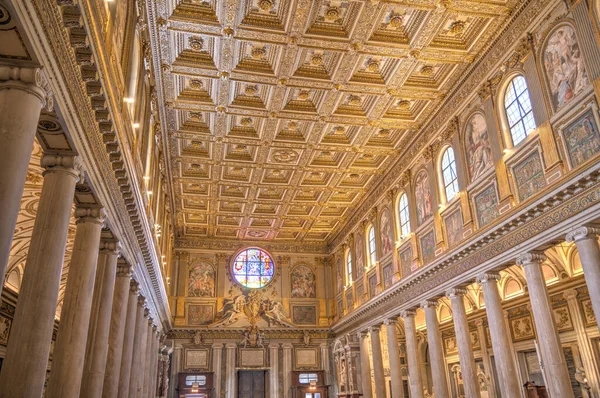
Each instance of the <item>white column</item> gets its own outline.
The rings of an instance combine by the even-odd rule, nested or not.
[[[536,329],[538,346],[541,354],[547,387],[550,397],[573,398],[573,394],[569,374],[557,329],[541,266],[545,256],[540,253],[525,253],[518,256],[516,260],[517,264],[522,266],[524,270]]]
[[[91,311],[94,280],[97,265],[101,231],[104,221],[104,210],[100,207],[76,206],[75,213],[77,223],[75,236],[59,326],[48,385],[44,397],[53,398],[79,398],[85,355],[90,316]]]
[[[380,335],[381,325],[377,325],[369,328],[371,340],[371,350],[373,362],[373,366],[375,390],[375,394],[377,398],[385,398],[386,394],[385,377],[384,373],[383,358]]]
[[[159,359],[159,349],[160,341],[158,327],[154,324],[153,331],[153,349],[151,365],[151,379],[149,392],[148,397],[151,398],[155,398],[157,394],[157,379]]]
[[[144,355],[145,355],[144,363],[142,369],[143,373],[142,382],[142,389],[141,398],[147,398],[150,388],[151,365],[152,361],[153,345],[153,318],[149,316],[146,337],[146,347]]]
[[[234,398],[237,396],[236,385],[236,373],[235,364],[237,344],[233,343],[226,343],[226,381],[225,390],[226,398]]]
[[[511,353],[511,342],[505,322],[501,299],[498,288],[499,274],[491,273],[487,273],[479,276],[477,280],[482,286],[483,293],[494,357],[502,397],[521,397],[521,388],[517,374],[516,364]]]
[[[283,387],[284,391],[283,394],[283,398],[290,398],[291,396],[290,391],[291,387],[292,357],[292,344],[288,343],[285,343],[282,345],[283,349]]]
[[[223,343],[214,343],[212,347],[213,349],[213,364],[214,380],[215,396],[220,398],[221,384],[221,371],[222,357]]]
[[[593,310],[596,319],[600,321],[600,248],[598,244],[598,236],[600,229],[588,227],[581,227],[569,232],[566,236],[567,242],[575,242],[580,258]]]
[[[368,343],[367,339],[368,337],[368,333],[364,331],[358,333],[359,344],[361,377],[362,395],[363,398],[372,398],[373,396],[371,378],[371,372],[369,354]]]
[[[269,394],[271,398],[280,398],[279,391],[279,376],[278,357],[279,343],[270,343],[269,346],[269,359],[270,363],[269,376]]]
[[[120,254],[120,243],[115,240],[103,240],[100,245],[101,249],[98,258],[98,265],[95,279],[91,314],[89,324],[85,358],[80,395],[81,398],[101,398],[109,346],[109,337],[112,308],[117,270],[117,260]],[[129,284],[128,279],[126,289]]]
[[[405,310],[400,314],[404,321],[404,325],[406,342],[406,355],[408,367],[410,392],[411,398],[423,398],[423,384],[421,374],[421,366],[418,351],[418,344],[416,331],[415,318],[416,312],[413,310]]]
[[[431,369],[434,393],[436,398],[449,398],[448,391],[446,364],[443,349],[441,334],[439,327],[439,322],[437,316],[437,300],[426,300],[421,305],[425,312],[429,353],[429,360]]]
[[[323,381],[325,385],[329,385],[331,384],[329,380],[330,378],[330,370],[329,363],[330,365],[329,352],[327,344],[328,343],[322,343],[320,344],[321,354],[321,368],[323,369],[324,373],[324,379]]]
[[[147,333],[147,318],[149,313],[148,309],[144,307],[145,300],[142,298],[142,305],[138,307],[134,339],[132,362],[130,375],[129,398],[141,398],[143,379],[143,370],[145,358],[145,353]]]
[[[390,369],[391,391],[391,398],[404,398],[404,389],[401,368],[400,353],[398,341],[397,324],[397,318],[390,318],[383,321],[386,326],[388,352]]]
[[[458,350],[459,359],[463,380],[463,384],[466,397],[480,397],[480,392],[472,346],[464,301],[464,297],[467,292],[466,290],[456,288],[448,291],[446,296],[451,300],[452,313]]]
[[[118,398],[129,398],[129,393],[131,380],[130,379],[133,355],[135,332],[138,314],[138,308],[143,308],[144,298],[139,296],[139,284],[133,280],[131,282],[131,288],[127,305],[127,312],[124,336],[123,341],[123,349],[119,374]]]
[[[10,254],[11,247],[27,173],[40,113],[46,93],[40,87],[41,79],[39,68],[21,68],[2,65],[0,69],[0,134],[2,141],[0,148],[0,212],[2,219],[0,226],[0,280],[4,281],[6,269]]]
[[[485,332],[484,324],[482,319],[476,319],[475,322],[477,328],[478,338],[480,342],[480,347],[483,364],[483,371],[488,378],[489,382],[488,387],[488,394],[489,398],[496,398],[496,394],[495,385],[496,383],[494,378],[491,364],[491,360],[487,345],[487,336]]]
[[[46,377],[46,372],[52,336],[68,230],[75,188],[79,175],[74,156],[43,155],[41,165],[46,168],[43,185],[36,216],[18,301],[11,329],[11,335],[0,375],[0,398],[31,397],[41,397]]]

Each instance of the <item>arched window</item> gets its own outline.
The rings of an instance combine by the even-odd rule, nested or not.
[[[401,235],[404,236],[408,235],[410,232],[410,219],[408,203],[407,196],[403,193],[400,198],[398,203],[399,215]]]
[[[376,251],[376,247],[375,232],[373,226],[369,227],[368,235],[369,241],[369,251],[370,265],[373,266],[377,260]]]
[[[454,153],[452,147],[448,147],[443,154],[442,159],[442,175],[444,186],[445,193],[447,202],[451,201],[458,192],[459,191],[458,184],[455,158]]]
[[[348,283],[351,283],[352,281],[352,254],[350,250],[348,250],[346,261],[347,261],[347,269]]]
[[[531,103],[526,81],[521,74],[511,80],[506,90],[504,103],[508,125],[513,143],[513,146],[516,146],[524,140],[536,127],[535,121],[533,116]]]

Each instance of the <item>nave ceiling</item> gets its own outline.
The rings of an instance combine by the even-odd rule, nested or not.
[[[424,0],[397,2],[371,1],[333,1],[251,0],[239,1],[160,0],[148,3],[151,44],[156,70],[156,83],[167,140],[169,177],[176,211],[177,236],[195,239],[235,239],[326,243],[336,235],[356,207],[416,137],[421,127],[439,110],[449,92],[460,82],[474,60],[488,48],[506,23],[517,1]]]

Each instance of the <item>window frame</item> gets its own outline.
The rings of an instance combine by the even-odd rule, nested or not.
[[[353,281],[353,273],[352,275],[353,269],[353,265],[352,252],[350,248],[349,247],[346,253],[346,273],[347,277],[348,285],[351,285]]]
[[[233,255],[229,268],[230,275],[233,281],[240,286],[246,289],[255,290],[263,289],[270,285],[276,279],[277,275],[276,271],[277,265],[272,254],[266,250],[260,247],[254,246],[248,246],[239,250]],[[270,278],[267,283],[261,286],[255,287],[247,286],[237,279],[235,272],[234,272],[236,261],[239,255],[248,250],[256,250],[260,251],[269,257],[271,262],[272,272],[273,274]],[[255,276],[251,274],[250,276]],[[248,274],[245,275],[248,276]]]
[[[511,75],[506,79],[499,97],[502,98],[502,120],[506,144],[509,149],[516,147],[527,141],[527,139],[537,128],[537,124],[533,110],[529,86],[526,78],[522,72],[518,72]],[[509,107],[516,103],[519,114],[519,119],[511,125],[509,118]],[[513,130],[516,125],[521,126],[525,135],[517,141],[514,139],[518,138]],[[522,79],[524,83],[524,90],[518,93],[514,83],[517,79]],[[526,111],[521,102],[521,97],[526,94],[524,101],[528,101],[529,105],[529,111]],[[512,93],[514,99],[507,105],[508,96]],[[528,125],[530,121],[532,124]]]
[[[449,145],[442,150],[439,163],[440,180],[441,182],[443,195],[446,203],[450,202],[457,197],[460,190],[456,158],[453,147]],[[447,165],[444,165],[446,157],[450,152],[452,157],[449,161]],[[448,183],[446,180],[446,170],[449,170],[450,176],[452,178]],[[450,186],[453,190],[453,195],[449,198],[449,190]]]
[[[368,240],[367,240],[369,256],[369,265],[370,267],[374,266],[377,261],[377,257],[376,236],[374,227],[371,223],[368,228],[367,232]]]
[[[410,222],[410,209],[408,201],[408,196],[405,192],[401,192],[398,198],[398,203],[397,207],[400,237],[402,238],[408,235],[412,232]],[[405,203],[405,207],[403,204],[403,198]],[[406,227],[406,233],[405,230],[405,225]],[[405,214],[405,217],[402,215]],[[406,218],[406,220],[403,219]]]

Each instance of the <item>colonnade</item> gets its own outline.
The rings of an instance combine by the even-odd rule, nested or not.
[[[366,330],[359,331],[361,363],[361,381],[363,398],[386,397],[383,361],[381,353],[379,330],[383,324],[387,326],[391,390],[391,397],[404,397],[396,324],[400,318],[404,323],[410,395],[414,398],[424,398],[424,390],[415,320],[416,308],[408,308],[378,324],[372,325]],[[546,258],[542,252],[533,251],[518,255],[513,261],[523,268],[529,293],[530,305],[537,335],[538,349],[545,373],[546,387],[550,396],[565,398],[574,397],[571,382],[541,265]],[[522,397],[522,390],[517,373],[517,365],[510,349],[511,342],[499,291],[500,275],[496,272],[484,272],[475,279],[481,285],[500,390],[503,398]],[[473,398],[481,397],[464,301],[465,290],[463,286],[471,284],[473,280],[466,280],[444,293],[450,300],[465,396]],[[436,307],[441,293],[422,301],[420,305],[425,314],[426,329],[433,393],[436,398],[450,398],[449,382]],[[567,233],[566,241],[576,243],[593,309],[597,319],[600,314],[600,248],[598,244],[599,229],[585,226]],[[371,346],[375,391],[372,390],[367,338],[369,332],[371,336]]]
[[[137,282],[133,279],[130,264],[120,258],[120,244],[115,238],[102,238],[106,212],[100,204],[80,203],[75,199],[76,230],[60,319],[45,396],[51,398],[106,397],[155,397],[160,337],[158,329],[145,306],[145,298],[140,294]],[[73,152],[54,151],[42,155],[43,184],[13,322],[0,377],[0,398],[41,397],[46,380],[68,232],[74,201],[76,184],[83,184],[80,161]],[[0,277],[4,280],[11,244],[40,113],[45,100],[40,70],[0,65],[0,131],[4,139],[0,149],[0,210],[3,220],[0,224]]]

